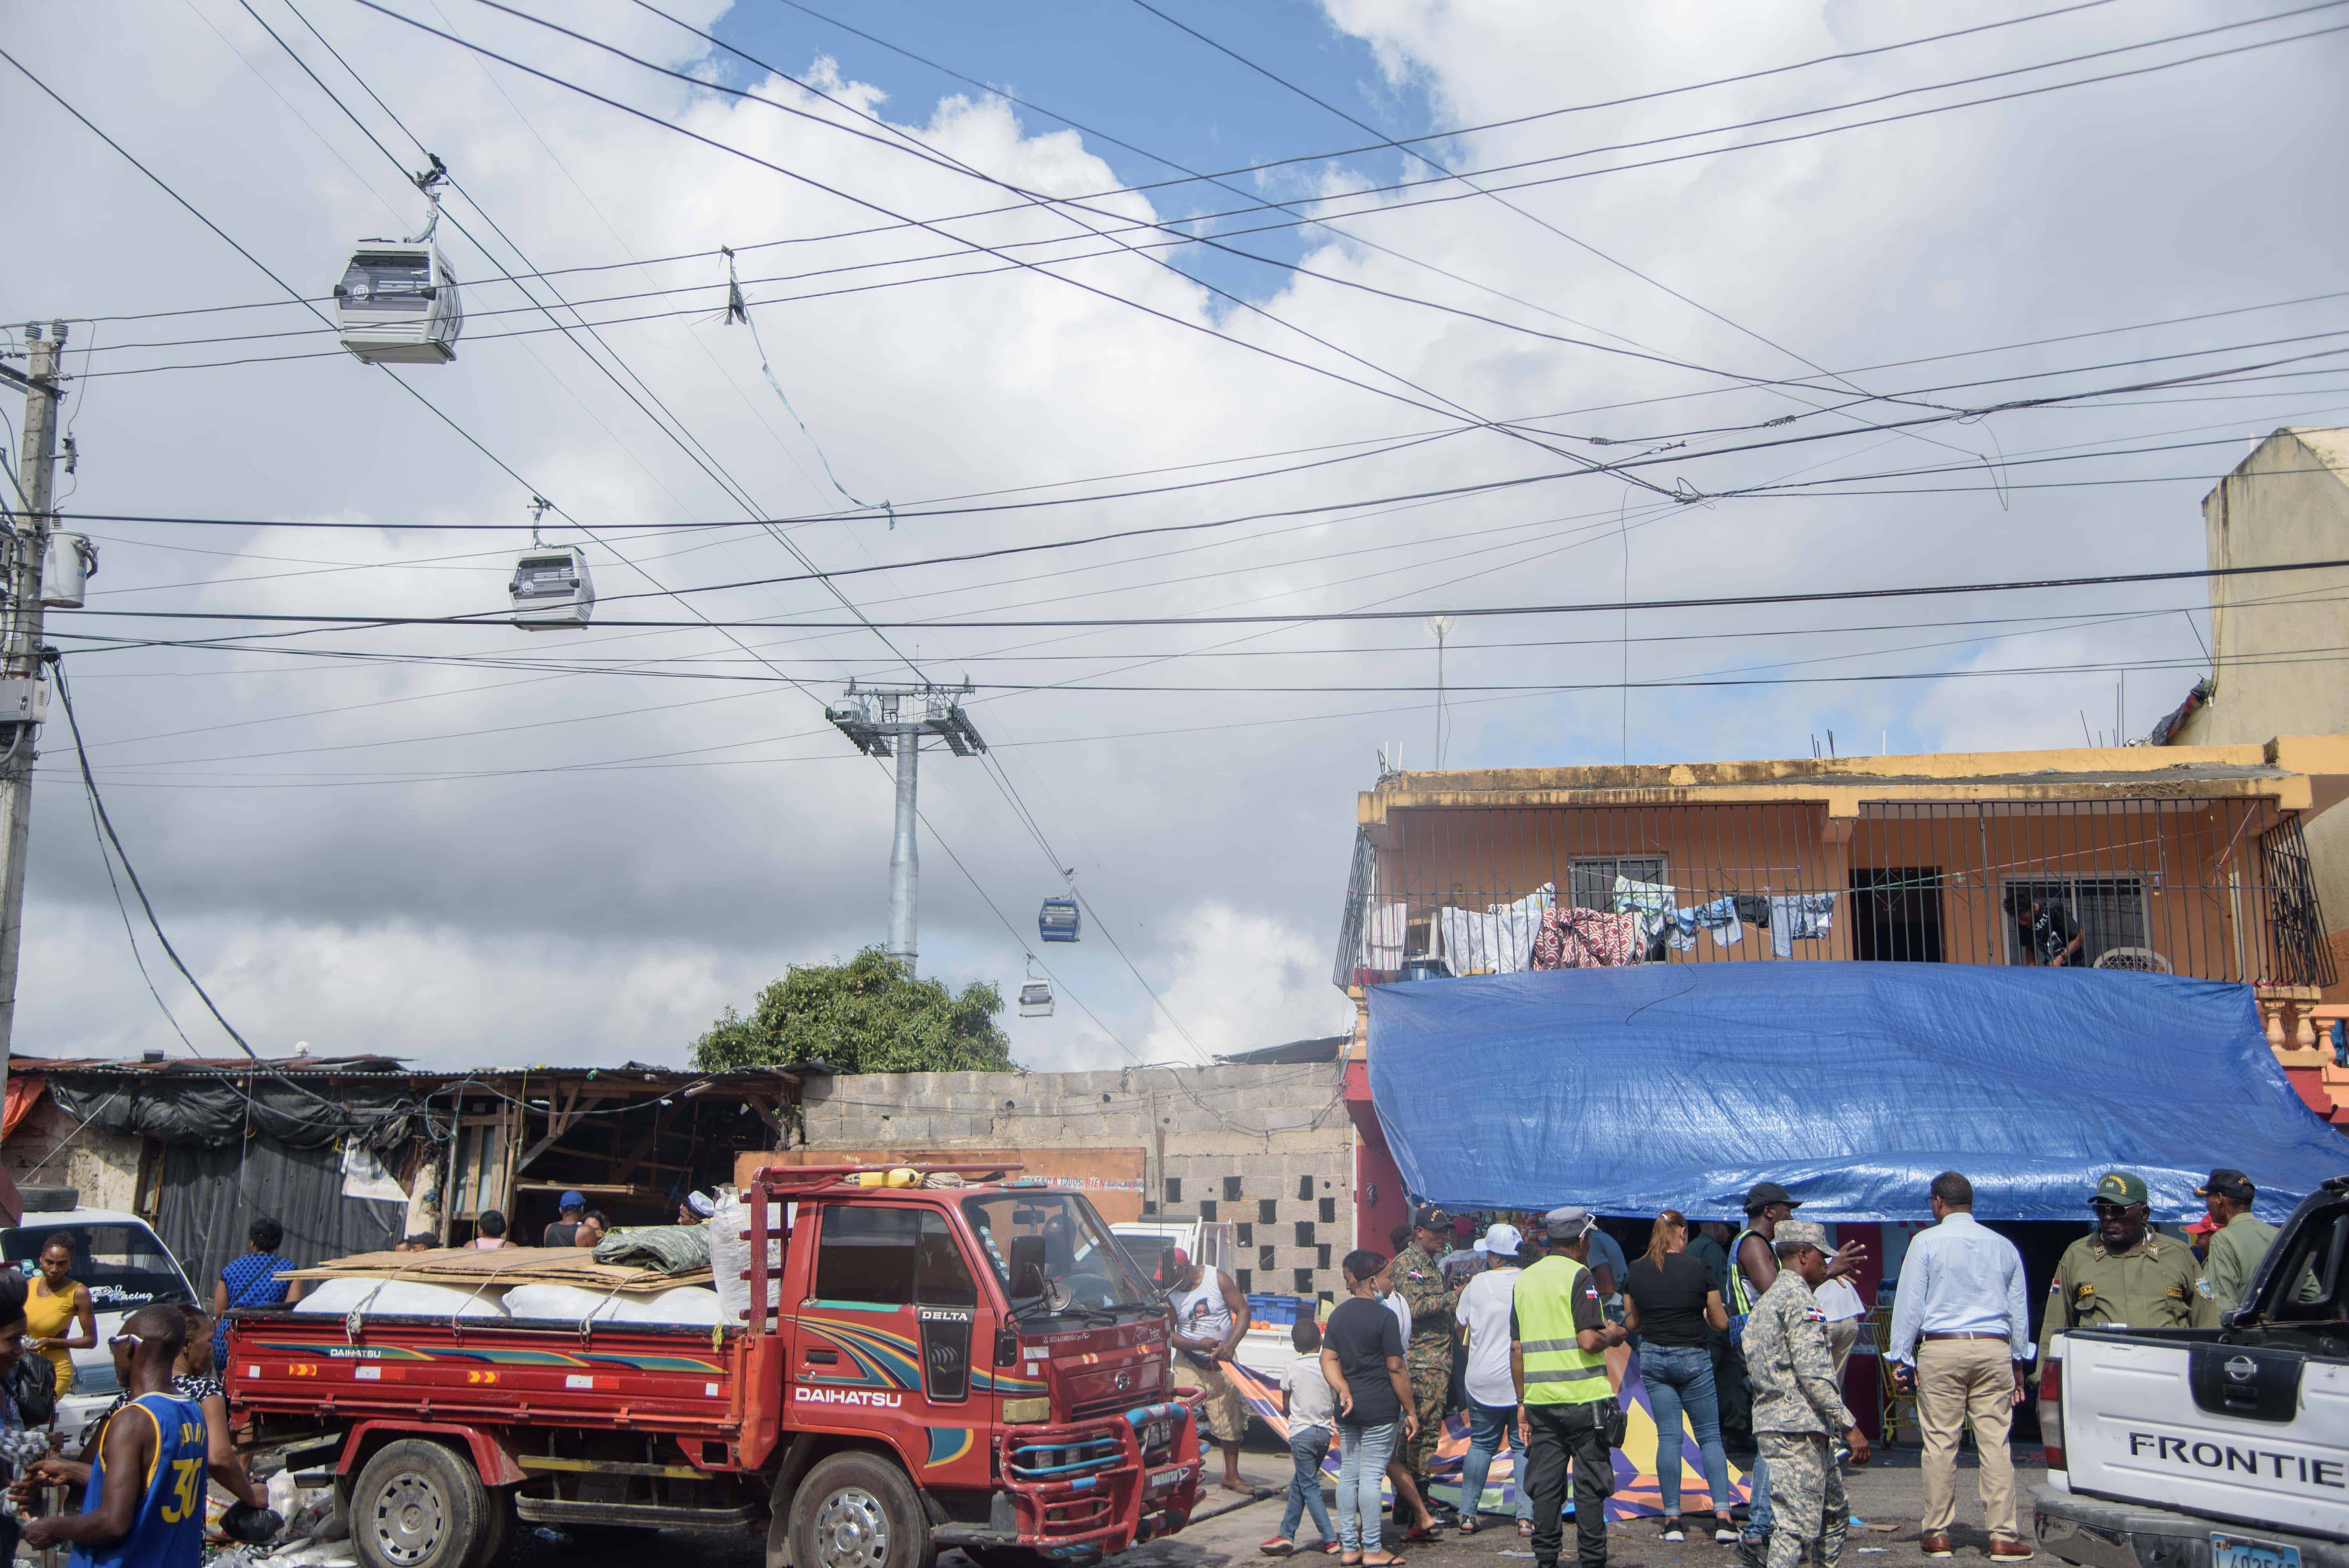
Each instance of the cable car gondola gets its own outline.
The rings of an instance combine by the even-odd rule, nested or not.
[[[1078,902],[1072,898],[1046,898],[1040,908],[1039,929],[1040,939],[1047,942],[1076,942],[1080,940],[1081,916]]]
[[[439,215],[438,186],[446,172],[436,156],[431,171],[415,178],[432,207],[423,232],[409,240],[363,240],[353,253],[342,279],[334,287],[341,344],[358,359],[367,364],[445,364],[455,358],[453,345],[462,329],[463,318],[458,281],[432,241]]]
[[[1023,985],[1019,998],[1019,1016],[1022,1017],[1049,1017],[1053,1016],[1054,996],[1050,983],[1031,980]]]
[[[520,555],[510,585],[512,625],[524,630],[578,629],[589,624],[595,598],[592,576],[584,550],[576,545],[543,546],[537,539],[536,521],[551,504],[535,496],[533,500],[533,547]]]

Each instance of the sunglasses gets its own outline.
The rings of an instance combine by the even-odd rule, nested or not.
[[[146,1336],[132,1333],[124,1332],[111,1336],[107,1342],[109,1347],[127,1345],[136,1346],[144,1343]]]
[[[2122,1204],[2105,1200],[2095,1200],[2090,1206],[2094,1212],[2100,1216],[2115,1216],[2123,1215],[2146,1208],[2144,1204]]]

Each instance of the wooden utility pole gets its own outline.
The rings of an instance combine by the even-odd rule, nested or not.
[[[36,736],[47,705],[41,657],[43,630],[42,576],[53,523],[51,511],[61,359],[67,327],[57,321],[46,333],[39,324],[28,325],[29,362],[26,376],[0,366],[0,375],[22,387],[26,396],[22,444],[13,492],[0,495],[0,517],[5,517],[5,534],[0,536],[0,1094],[5,1092],[17,987],[26,868]]]

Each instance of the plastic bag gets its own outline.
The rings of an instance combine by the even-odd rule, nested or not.
[[[572,1322],[597,1321],[616,1318],[619,1314],[618,1298],[609,1292],[565,1284],[538,1283],[514,1285],[505,1291],[504,1309],[510,1317]]]
[[[749,1280],[744,1277],[750,1266],[750,1245],[745,1235],[750,1228],[750,1208],[738,1192],[726,1189],[719,1194],[714,1214],[704,1223],[710,1240],[710,1257],[720,1321],[730,1327],[747,1324],[752,1305]],[[768,1309],[780,1308],[782,1237],[771,1233],[768,1243]],[[768,1217],[771,1227],[783,1218],[771,1207]]]
[[[649,1295],[616,1297],[612,1316],[616,1321],[653,1324],[715,1325],[722,1322],[720,1295],[713,1289],[698,1286],[679,1286]]]
[[[396,1315],[434,1316],[504,1316],[502,1286],[456,1287],[417,1281],[368,1277],[340,1277],[316,1283],[294,1306],[294,1312],[307,1314],[346,1314],[355,1310],[368,1315]]]

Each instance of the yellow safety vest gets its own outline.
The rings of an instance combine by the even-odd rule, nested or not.
[[[1528,1405],[1565,1405],[1597,1402],[1612,1394],[1604,1352],[1582,1350],[1573,1319],[1573,1300],[1586,1286],[1584,1265],[1554,1253],[1521,1272],[1514,1287],[1513,1301],[1524,1371],[1524,1400]]]

